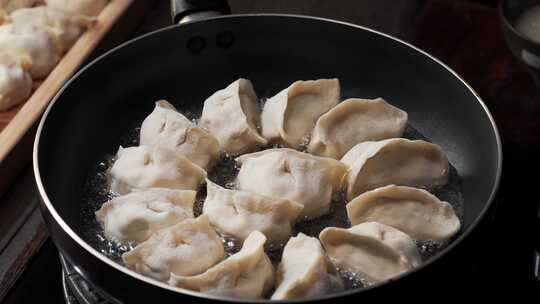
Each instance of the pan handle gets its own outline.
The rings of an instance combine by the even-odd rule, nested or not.
[[[536,283],[540,284],[540,204],[538,204],[534,220],[534,224],[533,228],[535,241],[534,246],[533,259],[533,273],[535,280],[536,278]]]
[[[231,13],[227,0],[170,0],[171,6],[171,16],[174,24],[187,22],[195,20],[198,20]]]

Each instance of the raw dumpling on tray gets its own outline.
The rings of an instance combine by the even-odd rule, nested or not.
[[[11,54],[17,56],[27,56],[29,60],[29,74],[34,79],[38,79],[47,76],[60,60],[61,52],[54,40],[45,29],[41,29],[37,27],[16,27],[11,24],[0,26],[0,53]]]
[[[239,189],[263,195],[291,200],[305,206],[300,216],[312,219],[328,213],[333,194],[339,191],[341,180],[347,169],[344,164],[334,159],[316,156],[286,148],[275,148],[240,156],[236,160],[241,166],[237,179]]]
[[[28,98],[32,91],[32,84],[33,82],[29,74],[29,70],[31,63],[29,56],[9,54],[0,54],[0,111],[6,110],[22,102]]]
[[[299,149],[302,145],[307,144],[307,140],[313,129],[318,118],[337,104],[340,98],[340,84],[338,79],[318,79],[320,80],[296,81],[287,88],[267,100],[264,106],[261,117],[262,129],[262,135],[271,143],[278,143],[294,149]]]
[[[16,28],[29,28],[33,27],[45,30],[53,37],[56,45],[61,53],[67,52],[80,36],[93,21],[93,19],[82,15],[75,15],[59,10],[50,8],[46,6],[37,6],[39,7],[26,8],[17,10],[11,13],[6,21]]]
[[[0,111],[5,111],[29,98],[32,92],[32,84],[40,83],[31,80],[40,80],[48,76],[63,56],[73,45],[87,28],[97,21],[95,17],[107,4],[109,0],[0,0],[0,58],[0,107]],[[16,57],[16,61],[5,62],[4,56]]]
[[[133,250],[123,254],[122,257],[124,264],[137,272],[161,281],[167,282],[173,275],[195,275],[205,271],[225,258],[225,252],[220,238],[212,228],[206,216],[200,216],[195,219],[187,219],[173,226],[158,231],[145,241],[136,246]]]
[[[203,208],[203,213],[209,217],[210,221],[215,228],[222,233],[233,237],[242,241],[246,239],[250,233],[256,230],[262,232],[267,238],[270,243],[279,244],[283,244],[288,240],[291,235],[294,224],[297,218],[303,210],[303,205],[286,199],[274,198],[261,195],[254,193],[237,190],[226,189],[206,179],[207,193]]]
[[[42,0],[0,0],[0,10],[3,10],[8,13],[12,12],[22,8],[28,8],[33,6],[38,3],[42,2]]]
[[[218,91],[211,96],[205,101],[199,125],[206,129],[218,139],[221,149],[231,155],[234,155],[255,150],[257,147],[266,145],[268,141],[259,134],[260,124],[260,111],[258,107],[258,99],[252,84],[249,80],[240,78],[224,89]]]
[[[141,126],[140,135],[140,145],[157,146],[171,149],[178,152],[203,169],[208,170],[215,162],[219,157],[220,153],[219,144],[216,138],[201,128],[196,125],[183,115],[175,110],[173,105],[164,100],[156,102],[154,110],[150,115],[146,117]]]

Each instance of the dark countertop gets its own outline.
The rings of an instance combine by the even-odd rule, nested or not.
[[[371,27],[403,39],[423,49],[445,62],[465,79],[481,96],[492,113],[499,128],[503,142],[504,158],[503,178],[496,206],[489,218],[468,241],[470,250],[463,257],[465,265],[472,275],[456,282],[438,282],[442,284],[452,284],[457,289],[472,286],[477,294],[496,294],[508,287],[514,291],[540,293],[540,286],[534,279],[533,256],[533,242],[539,243],[539,232],[533,221],[538,203],[534,190],[538,178],[531,174],[538,171],[540,163],[536,158],[540,151],[540,89],[536,88],[524,70],[512,56],[504,43],[497,14],[496,8],[460,1],[441,0],[431,1],[395,0],[369,1],[343,0],[337,1],[295,0],[229,0],[233,13],[288,13],[312,15],[342,20]],[[57,303],[61,301],[59,261],[53,245],[48,241],[34,258],[6,299],[5,303],[25,303],[36,299]],[[165,26],[169,23],[168,1],[160,0],[149,13],[138,34]],[[469,262],[475,259],[480,262]],[[30,170],[24,174],[32,174]]]

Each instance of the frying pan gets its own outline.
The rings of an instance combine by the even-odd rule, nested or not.
[[[200,114],[204,100],[212,93],[241,76],[252,80],[260,96],[271,96],[295,80],[337,77],[341,80],[342,98],[357,97],[373,98],[381,96],[408,112],[410,123],[432,141],[441,146],[460,175],[465,203],[461,235],[444,249],[416,269],[391,281],[367,288],[347,291],[309,300],[335,302],[336,298],[355,297],[364,298],[389,294],[396,290],[417,289],[422,274],[428,274],[431,281],[440,279],[447,274],[430,270],[461,243],[477,225],[489,208],[498,187],[502,163],[501,144],[496,126],[488,110],[479,97],[455,72],[433,57],[409,44],[377,31],[351,24],[314,17],[270,14],[225,16],[210,18],[208,11],[227,12],[228,8],[225,1],[173,1],[173,16],[177,22],[185,16],[205,19],[165,28],[130,41],[112,50],[86,66],[69,81],[53,100],[41,120],[35,141],[33,161],[36,180],[42,201],[42,213],[54,243],[81,275],[121,301],[127,303],[154,301],[165,303],[184,301],[235,300],[174,288],[145,277],[112,262],[82,239],[83,227],[80,214],[82,189],[89,171],[104,155],[114,153],[121,137],[129,131],[134,122],[141,121],[153,108],[153,101],[160,99],[168,99],[182,112]]]

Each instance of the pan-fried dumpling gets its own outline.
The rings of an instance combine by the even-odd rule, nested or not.
[[[266,238],[263,234],[258,231],[253,231],[244,242],[241,250],[237,253],[233,255],[199,275],[192,276],[172,274],[169,284],[179,287],[214,295],[225,296],[246,299],[257,299],[267,295],[273,286],[274,278],[274,270],[272,265],[264,250],[264,245]]]
[[[42,2],[42,0],[0,0],[0,10],[3,10],[7,12],[7,13],[24,8],[28,8],[31,7],[40,2]]]
[[[196,125],[183,115],[175,110],[173,105],[164,100],[157,101],[153,112],[142,122],[140,133],[140,145],[159,146],[175,150],[181,153],[198,166],[204,169],[209,169],[218,158],[220,153],[218,140]]]
[[[202,273],[225,258],[225,252],[220,238],[212,228],[207,217],[204,215],[194,219],[187,219],[173,226],[158,231],[150,236],[150,238],[138,245],[132,250],[123,254],[122,258],[125,265],[139,273],[151,277],[160,281],[167,282],[171,276],[178,275],[193,275]]]
[[[112,181],[111,184],[111,190],[122,195],[135,189],[162,188],[167,188],[183,190],[196,190],[206,177],[206,172],[202,169],[190,161],[180,153],[166,148],[143,146],[138,147],[120,148],[117,154],[117,158],[112,167],[111,172]]]
[[[44,0],[48,7],[56,9],[61,10],[74,14],[89,16],[93,17],[98,15],[108,3],[108,0]]]
[[[60,51],[53,39],[46,30],[35,27],[25,27],[17,28],[10,24],[0,26],[0,53],[4,53],[11,54],[15,56],[28,56],[31,63],[29,72],[32,78],[36,79],[44,77],[50,73],[60,59]]]
[[[30,96],[32,89],[32,80],[27,71],[29,67],[29,59],[21,58],[17,58],[14,56],[6,54],[0,54],[0,111],[7,110],[13,106],[23,102]]]
[[[379,187],[391,184],[418,187],[433,187],[446,184],[449,172],[449,166],[447,157],[439,146],[422,140],[411,140],[399,138],[361,143],[353,148],[340,160],[350,167],[343,181],[344,186],[347,190],[347,198],[350,200],[362,193]]]
[[[308,150],[312,154],[340,159],[344,154],[357,144],[366,141],[374,141],[397,137],[401,137],[406,126],[408,117],[407,113],[389,104],[382,98],[372,99],[374,100],[353,98],[345,100],[323,115],[318,119],[312,134]]]
[[[211,96],[205,101],[199,125],[207,130],[216,137],[219,141],[221,148],[229,154],[234,155],[253,150],[259,146],[266,145],[266,139],[261,136],[257,130],[260,126],[260,112],[257,105],[258,100],[252,84],[249,80],[240,78],[224,89],[218,91]]]
[[[283,244],[289,239],[296,219],[303,209],[302,205],[285,199],[273,198],[239,190],[231,190],[223,188],[207,179],[207,196],[203,208],[203,213],[209,217],[211,223],[218,231],[244,241],[251,232],[256,230],[262,232],[268,239],[270,243]]]
[[[191,190],[176,190],[161,188],[153,188],[146,190],[138,190],[122,196],[116,197],[109,201],[103,204],[101,208],[95,213],[97,219],[103,227],[107,237],[116,241],[123,242],[141,242],[147,239],[156,231],[176,224],[188,218],[193,218],[193,205],[195,200],[196,192]]]
[[[333,193],[339,191],[340,181],[348,168],[344,164],[331,158],[319,157],[287,148],[270,149],[254,153],[242,155],[236,159],[242,165],[237,177],[237,181],[239,189],[267,196],[291,200],[301,204],[305,207],[300,215],[308,218],[314,218],[328,213]]]
[[[303,144],[307,143],[307,138],[311,133],[317,119],[337,104],[340,98],[340,84],[338,79],[318,79],[320,80],[301,81],[297,81],[268,100],[264,106],[261,117],[262,129],[262,134],[270,143],[279,143],[298,150]]]
[[[459,231],[460,227],[460,222],[450,204],[439,199],[425,190],[402,186],[389,185],[381,188],[366,192],[349,202],[346,207],[348,216],[352,225],[373,221],[388,225],[400,230],[406,233],[414,239],[425,241],[433,241],[438,243],[442,243],[446,241]]]
[[[50,8],[46,6],[39,6],[37,7],[20,9],[11,13],[9,16],[9,21],[15,28],[28,27],[36,27],[47,31],[54,37],[61,52],[66,52],[76,41],[84,31],[91,23],[92,19],[84,16],[68,14],[66,12]]]
[[[369,285],[388,280],[416,267],[421,263],[421,259],[415,243],[408,235],[392,227],[375,222],[367,222],[345,229],[332,227],[326,228],[321,232],[319,237],[327,253],[335,264],[342,268],[352,271],[365,283]]]
[[[344,289],[343,288],[343,282],[337,273],[333,265],[329,262],[325,253],[318,239],[299,233],[297,236],[290,239],[284,248],[281,261],[276,272],[276,277],[277,287],[271,298],[273,300],[282,300],[315,297]]]

